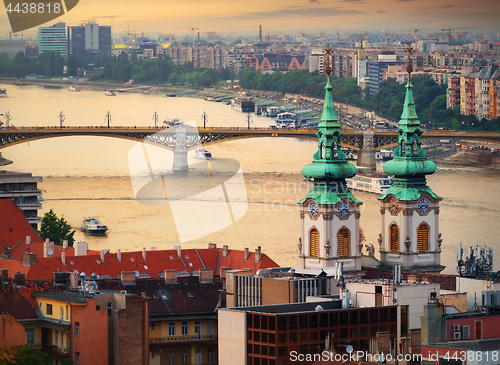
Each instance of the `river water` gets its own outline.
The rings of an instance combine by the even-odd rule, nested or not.
[[[75,236],[77,240],[87,240],[91,249],[134,250],[154,246],[160,249],[169,249],[180,242],[169,205],[144,205],[135,200],[129,173],[128,153],[137,142],[103,137],[58,137],[7,147],[1,150],[3,156],[15,162],[4,169],[30,172],[44,178],[40,185],[45,198],[40,216],[51,208],[76,228],[80,226],[84,215],[97,214],[109,228],[109,234],[104,237],[88,236],[77,230]],[[302,167],[311,162],[316,146],[314,141],[279,138],[261,138],[232,141],[208,146],[215,159],[233,159],[240,162],[245,179],[249,203],[248,211],[240,220],[226,228],[199,239],[182,243],[185,248],[204,248],[211,242],[237,249],[248,247],[253,250],[258,246],[281,266],[297,265],[296,243],[300,234],[298,208],[295,203],[307,194],[309,187],[301,175]],[[0,113],[11,112],[11,123],[18,127],[59,125],[59,112],[65,115],[65,125],[105,125],[106,112],[111,112],[111,126],[153,126],[153,112],[157,112],[160,120],[178,118],[183,121],[193,121],[202,126],[202,113],[207,112],[209,126],[246,127],[246,115],[224,104],[189,98],[168,98],[161,94],[118,93],[116,97],[108,97],[101,91],[70,92],[66,89],[45,88],[40,86],[24,86],[0,85],[8,91],[8,98],[0,99]],[[438,172],[428,177],[428,183],[441,198],[440,229],[443,240],[441,260],[446,267],[445,272],[453,273],[456,265],[456,248],[459,241],[464,247],[480,245],[492,247],[495,253],[499,252],[500,214],[500,171],[492,168],[451,166],[438,164]],[[354,192],[355,197],[364,201],[360,224],[368,241],[378,247],[377,238],[381,228],[379,204],[374,194]],[[253,115],[253,126],[266,127],[272,119]],[[500,268],[495,262],[495,271]]]

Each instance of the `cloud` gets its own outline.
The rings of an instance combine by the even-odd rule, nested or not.
[[[356,10],[340,10],[336,8],[301,8],[292,7],[284,9],[266,12],[246,13],[245,14],[232,17],[220,18],[211,18],[217,21],[217,19],[224,20],[233,20],[255,18],[264,19],[273,18],[290,17],[294,16],[299,17],[317,17],[340,16],[356,14],[364,14],[364,12]]]
[[[455,6],[451,4],[447,4],[449,5],[444,5],[440,7],[442,8],[454,8]]]
[[[382,14],[386,13],[386,11],[380,10],[378,10],[377,13],[382,13]]]
[[[366,3],[366,1],[364,0],[342,0],[343,2],[358,3]]]

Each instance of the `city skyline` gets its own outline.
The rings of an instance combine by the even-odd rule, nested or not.
[[[138,5],[127,0],[123,1],[109,0],[104,4],[90,0],[81,1],[72,11],[43,25],[48,26],[60,21],[72,25],[83,23],[93,18],[101,25],[112,25],[113,34],[124,33],[128,28],[131,33],[190,35],[193,27],[203,37],[205,32],[220,32],[253,37],[258,35],[259,24],[263,26],[263,35],[304,32],[311,34],[324,30],[330,35],[338,30],[354,32],[367,31],[399,31],[417,29],[425,31],[439,31],[443,28],[468,28],[467,31],[484,32],[500,32],[496,22],[500,15],[500,8],[495,0],[479,0],[472,2],[465,0],[330,0],[296,0],[284,2],[265,3],[261,1],[253,2],[229,2],[225,0],[213,0],[207,3],[196,0],[190,0],[176,4],[159,1],[149,1],[144,5]],[[0,17],[0,35],[4,37],[10,32],[10,25],[5,11]],[[37,26],[24,32],[28,36],[37,34]],[[116,16],[113,20],[103,16]]]

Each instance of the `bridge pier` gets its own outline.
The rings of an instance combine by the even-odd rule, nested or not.
[[[177,128],[175,131],[175,143],[174,152],[173,171],[177,173],[182,173],[188,171],[188,161],[187,154],[188,156],[187,145],[187,139],[186,130],[183,128]]]
[[[363,133],[363,145],[362,149],[358,152],[357,166],[367,167],[368,168],[375,171],[376,169],[376,163],[374,143],[374,133],[372,130],[368,130]]]

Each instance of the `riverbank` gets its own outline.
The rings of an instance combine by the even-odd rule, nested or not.
[[[3,166],[8,165],[13,163],[12,161],[3,157],[2,156],[0,152],[0,166]]]

